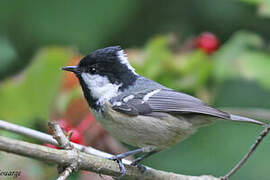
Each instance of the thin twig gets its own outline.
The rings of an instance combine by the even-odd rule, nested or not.
[[[0,129],[6,130],[10,132],[15,132],[13,133],[19,134],[36,139],[40,141],[45,143],[49,143],[54,145],[58,145],[58,143],[52,136],[35,130],[25,127],[11,123],[8,122],[3,120],[0,120]]]
[[[14,133],[23,135],[28,137],[33,138],[42,142],[52,144],[57,146],[59,145],[57,141],[50,135],[25,127],[14,124],[1,120],[0,121],[0,129],[2,129],[6,130],[10,132],[14,132]],[[71,143],[74,147],[75,148],[80,151],[89,154],[94,155],[105,158],[109,158],[113,156],[113,155],[110,154],[96,149],[89,146],[88,147],[78,144],[71,142]],[[123,158],[123,163],[126,164],[131,164],[131,161],[124,159]]]
[[[71,164],[71,165],[65,168],[65,169],[60,175],[57,179],[58,180],[65,180],[71,175],[73,171],[77,169],[77,165]]]
[[[59,150],[40,145],[35,144],[17,140],[0,136],[0,150],[7,152],[29,157],[37,159],[44,161],[55,163],[61,165],[70,165],[78,159],[78,154],[81,161],[80,164],[80,169],[95,172],[99,174],[104,174],[112,176],[119,176],[120,174],[118,164],[114,161],[81,152],[75,153],[69,150]],[[170,180],[218,180],[220,179],[210,176],[189,176],[178,174],[157,170],[150,168],[143,174],[141,172],[137,167],[126,165],[127,170],[126,175],[123,179],[135,180],[139,179],[144,180],[165,180],[163,179]]]
[[[221,180],[227,180],[238,170],[242,167],[249,158],[255,151],[258,146],[262,141],[267,134],[269,133],[270,129],[270,125],[266,125],[265,128],[260,134],[254,143],[251,147],[249,151],[245,155],[236,165],[232,170],[223,177],[222,176]]]
[[[73,147],[68,139],[65,135],[63,131],[58,123],[54,121],[50,121],[52,122],[48,122],[48,125],[49,127],[52,131],[54,139],[58,142],[59,146],[65,149],[72,149]]]
[[[57,141],[60,146],[61,147],[67,150],[74,151],[74,154],[78,154],[78,152],[70,142],[69,140],[65,135],[62,129],[58,123],[54,121],[52,121],[47,124],[52,131],[54,139]],[[57,180],[65,180],[71,175],[74,170],[78,170],[79,168],[79,166],[80,156],[78,155],[76,161],[71,164],[67,166],[59,165],[58,169],[60,166],[62,170],[63,168],[64,170],[60,175]]]
[[[43,142],[49,143],[51,144],[58,145],[58,142],[51,136],[47,134],[34,130],[20,126],[0,120],[0,129],[4,129],[19,134],[34,138]],[[247,160],[257,147],[264,137],[270,130],[270,129],[269,125],[260,135],[256,141],[251,148],[251,149],[235,167],[226,175],[222,178],[225,179],[231,177]],[[82,152],[84,152],[91,155],[95,155],[100,157],[107,158],[111,157],[112,155],[95,149],[91,147],[87,147],[74,143],[70,143],[78,150]],[[129,165],[131,162],[127,160],[122,160],[125,164]],[[147,167],[147,172],[151,172],[152,168]],[[208,178],[208,176],[205,177]],[[197,178],[196,176],[195,179]]]

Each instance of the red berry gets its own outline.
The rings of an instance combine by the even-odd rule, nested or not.
[[[196,40],[196,44],[198,48],[202,49],[205,53],[210,54],[214,52],[218,49],[218,43],[219,45],[218,39],[213,33],[207,32],[203,32],[205,33],[201,33]]]
[[[70,140],[70,141],[78,144],[82,144],[83,146],[84,142],[83,135],[78,130],[74,128],[73,128],[68,132],[72,132],[72,134]]]

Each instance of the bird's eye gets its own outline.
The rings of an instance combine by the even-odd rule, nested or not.
[[[96,68],[94,67],[90,67],[92,68],[89,68],[88,72],[92,74],[96,73]]]

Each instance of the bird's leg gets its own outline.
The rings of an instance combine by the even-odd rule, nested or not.
[[[111,160],[120,160],[132,155],[138,154],[139,153],[144,152],[143,148],[139,148],[141,149],[138,149],[130,151],[124,153],[118,154],[109,158]]]
[[[131,165],[136,166],[142,161],[148,157],[158,152],[159,151],[151,151],[139,157],[132,161]]]
[[[122,163],[122,159],[123,159],[129,156],[138,154],[139,153],[148,153],[137,161],[139,162],[145,158],[151,155],[152,154],[148,155],[151,152],[153,152],[153,148],[149,146],[150,147],[145,147],[138,149],[130,151],[120,154],[113,156],[107,159],[114,160],[116,160],[118,162],[120,170],[121,176],[120,174],[120,178],[124,176],[126,174],[126,170],[124,164]],[[136,164],[138,163],[134,164],[134,165],[138,165]],[[132,163],[131,165],[133,165]],[[145,168],[144,169],[145,171]]]
[[[116,160],[119,166],[120,170],[120,174],[121,174],[118,178],[118,179],[122,179],[120,178],[123,177],[126,173],[126,169],[122,161],[122,159],[127,157],[133,155],[143,152],[145,150],[142,148],[138,149],[135,150],[131,151],[130,151],[120,154],[113,156],[108,159],[112,160]]]
[[[122,161],[122,159],[118,160],[116,160],[119,166],[120,170],[120,176],[116,179],[121,179],[126,173],[126,169]]]
[[[143,165],[139,164],[139,163],[148,157],[158,152],[159,151],[154,151],[156,150],[152,151],[151,151],[139,157],[132,161],[131,165],[136,166],[140,169],[141,173],[144,173],[146,171],[146,167]]]

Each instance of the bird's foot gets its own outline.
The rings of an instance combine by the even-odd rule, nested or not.
[[[131,162],[133,163],[129,164],[132,166],[136,166],[140,171],[142,174],[148,169],[143,165],[141,164],[140,163],[143,158],[141,157],[138,158]]]
[[[123,159],[129,156],[144,152],[145,150],[145,149],[149,150],[146,148],[142,148],[138,149],[130,151],[120,154],[113,156],[107,159],[117,161],[119,165],[120,170],[120,174],[121,174],[119,178],[123,177],[126,173],[126,169],[122,161],[122,159]],[[138,163],[146,156],[142,156],[142,157],[135,159],[131,164],[131,165],[136,166],[140,169],[142,173],[145,172],[146,168]]]
[[[146,172],[147,169],[146,166],[143,165],[138,163],[139,164],[133,165],[135,166],[139,169],[142,174]]]
[[[121,154],[117,155],[116,155],[109,158],[107,159],[112,160],[117,161],[117,162],[119,166],[120,171],[120,175],[121,176],[117,177],[117,179],[121,179],[122,177],[126,175],[126,169],[122,161],[123,158],[120,156]]]

